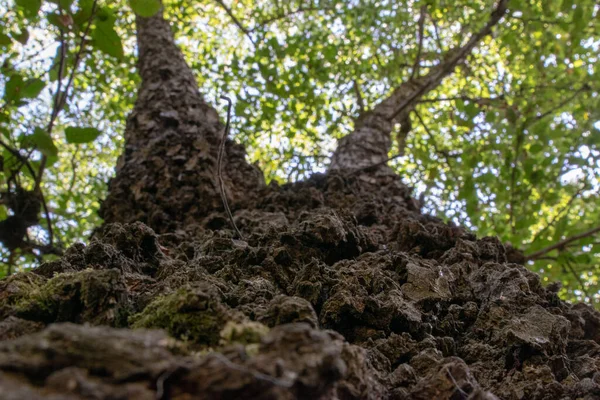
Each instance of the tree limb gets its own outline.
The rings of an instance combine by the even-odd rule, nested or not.
[[[580,275],[575,271],[571,262],[567,260],[565,263],[572,274],[578,282],[580,286],[582,291],[588,299],[593,302],[593,299],[589,294],[585,286],[585,284],[582,280]]]
[[[509,0],[500,0],[496,8],[492,13],[489,21],[480,31],[472,35],[466,44],[462,47],[450,50],[446,55],[445,60],[441,62],[438,66],[432,68],[428,74],[421,78],[421,82],[416,82],[412,83],[410,79],[407,83],[417,84],[417,89],[413,91],[410,96],[405,97],[400,103],[395,105],[392,115],[387,116],[389,120],[393,120],[403,111],[413,105],[415,101],[434,88],[437,87],[442,80],[453,71],[456,66],[466,58],[481,40],[492,32],[493,27],[497,25],[507,11],[507,5]],[[395,92],[401,89],[405,89],[402,84]],[[394,98],[394,93],[391,98]]]
[[[554,250],[562,249],[571,243],[576,241],[593,235],[600,232],[600,226],[598,226],[589,230],[562,240],[556,243],[538,251],[526,256],[526,260],[535,260],[544,255]]]

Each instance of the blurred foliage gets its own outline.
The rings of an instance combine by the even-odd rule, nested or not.
[[[548,282],[563,282],[562,297],[600,304],[600,238],[594,230],[599,222],[600,152],[600,110],[598,58],[600,43],[599,7],[594,0],[510,0],[508,15],[460,67],[422,100],[411,115],[412,129],[408,137],[406,155],[391,162],[424,203],[424,211],[472,228],[479,235],[494,235],[533,256],[528,265]],[[462,1],[319,0],[165,0],[165,9],[189,65],[195,70],[202,92],[210,103],[224,92],[236,99],[233,130],[236,140],[247,147],[251,161],[258,162],[268,180],[295,181],[326,168],[337,139],[350,132],[358,113],[375,105],[401,83],[437,64],[447,50],[464,43],[470,34],[483,26],[495,4],[489,0]],[[56,244],[64,247],[87,236],[100,222],[96,213],[119,153],[126,115],[131,109],[139,80],[135,72],[135,13],[151,16],[157,9],[157,0],[97,2],[90,0],[0,0],[0,91],[0,139],[30,162],[35,170],[44,156],[49,160],[41,185],[50,212]],[[36,184],[20,160],[4,149],[0,191],[6,191],[10,178],[29,190]],[[74,69],[72,84],[52,129],[48,129],[60,80],[63,90]],[[48,241],[47,220],[40,214],[41,228],[29,228],[30,240]],[[37,254],[16,251],[19,269],[33,265]],[[419,46],[419,20],[424,9],[422,45]],[[0,221],[11,213],[0,203]],[[8,260],[6,247],[0,256]]]

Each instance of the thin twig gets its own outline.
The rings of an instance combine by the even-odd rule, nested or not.
[[[416,57],[413,66],[411,74],[409,79],[413,79],[417,74],[419,67],[420,60],[422,48],[423,48],[425,15],[427,7],[426,5],[421,6],[420,17],[418,23],[418,48]]]
[[[544,112],[535,118],[532,122],[535,122],[540,120],[553,113],[561,108],[570,102],[578,96],[581,92],[586,91],[590,89],[590,86],[586,83],[580,88],[571,96],[565,99],[557,105],[554,107]]]
[[[360,114],[364,113],[365,109],[365,106],[363,98],[361,93],[360,88],[355,78],[353,81],[353,88],[355,92],[356,98],[357,96],[357,101],[359,108]]]
[[[215,0],[215,2],[219,4],[225,11],[229,16],[237,27],[245,34],[253,45],[255,45],[255,41],[254,40],[250,34],[250,31],[244,27],[244,26],[240,21],[233,13],[231,9],[221,0]]]
[[[440,51],[444,51],[443,47],[439,33],[439,31],[437,23],[433,16],[429,14],[432,24],[434,28],[434,32],[438,46]]]
[[[19,152],[0,140],[0,145],[2,146],[8,151],[25,165],[34,179],[36,179],[36,174],[34,170],[29,162],[27,158],[23,157]]]
[[[587,188],[587,184],[585,184],[575,192],[565,206],[558,212],[546,226],[535,235],[531,243],[535,243],[539,237],[545,233],[557,220],[564,212],[569,210],[572,204],[577,197]]]
[[[578,282],[580,286],[583,293],[585,294],[586,298],[590,299],[590,301],[593,301],[592,297],[589,294],[585,286],[585,284],[582,280],[580,274],[579,276],[573,267],[572,263],[568,260],[566,260],[565,263],[567,266],[569,270]]]
[[[350,176],[355,174],[358,173],[375,168],[388,163],[388,162],[401,157],[405,154],[397,154],[387,159],[377,163],[349,171],[345,176]]]
[[[285,13],[280,14],[266,19],[262,21],[255,27],[249,30],[250,34],[260,28],[280,20],[285,19],[294,15],[298,14],[311,12],[318,11],[335,11],[335,7],[311,7],[303,8],[301,5],[298,9]]]
[[[600,231],[600,225],[587,231],[581,233],[562,240],[556,243],[538,251],[526,256],[526,260],[536,260],[541,256],[546,254],[554,250],[561,249],[565,247],[569,244],[580,239],[585,238],[591,236]]]
[[[224,187],[224,182],[222,176],[222,163],[225,146],[226,141],[229,135],[231,116],[232,103],[231,99],[226,96],[222,96],[220,97],[228,102],[227,118],[226,125],[219,147],[218,157],[217,162],[217,174],[219,182],[221,198],[225,209],[232,226],[237,234],[240,240],[244,240],[243,236],[237,227],[233,218],[233,216],[229,207]]]

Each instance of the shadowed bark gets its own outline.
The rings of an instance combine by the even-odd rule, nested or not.
[[[139,56],[138,67],[142,82],[134,109],[127,120],[125,135],[125,149],[118,162],[116,177],[111,181],[108,196],[102,205],[100,213],[106,223],[142,221],[158,232],[174,231],[196,223],[213,211],[222,209],[216,174],[218,145],[223,134],[223,128],[216,110],[205,102],[199,92],[195,77],[187,65],[180,50],[175,44],[169,24],[160,12],[152,18],[137,18]],[[227,196],[233,208],[252,198],[257,189],[264,185],[262,173],[246,162],[244,148],[227,140],[223,167],[223,174]]]
[[[330,170],[344,170],[361,169],[376,165],[385,166],[392,143],[390,135],[395,123],[401,123],[404,128],[409,125],[409,113],[423,96],[438,86],[446,76],[450,75],[458,64],[462,62],[485,36],[489,35],[507,11],[508,0],[500,0],[486,25],[479,31],[471,36],[467,43],[463,46],[450,50],[439,64],[432,68],[424,76],[412,78],[402,84],[393,91],[391,95],[370,110],[360,115],[355,124],[355,129],[352,133],[341,139],[331,159]],[[403,135],[408,134],[408,129],[403,129]],[[403,146],[403,142],[398,145]]]

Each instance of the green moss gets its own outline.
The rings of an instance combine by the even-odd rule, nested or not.
[[[226,345],[236,343],[246,345],[259,343],[262,337],[269,332],[269,328],[261,323],[250,321],[246,321],[238,323],[233,321],[228,321],[220,333],[220,345]]]
[[[19,302],[23,299],[28,297],[33,293],[39,291],[42,286],[46,283],[46,279],[40,276],[30,272],[24,273],[17,273],[1,281],[0,282],[0,307],[6,307],[11,306]]]
[[[225,325],[233,316],[232,312],[220,302],[218,296],[210,286],[204,285],[199,287],[189,288],[182,288],[171,294],[159,297],[149,304],[142,312],[131,317],[130,321],[132,328],[161,328],[167,330],[172,336],[184,340],[188,340],[198,344],[213,346],[219,344],[220,332]]]
[[[126,289],[120,271],[114,270],[88,270],[71,273],[60,274],[41,285],[30,291],[26,297],[22,297],[14,306],[14,313],[20,317],[31,320],[41,321],[46,323],[63,321],[78,322],[86,322],[116,326],[122,325],[119,320],[124,320],[123,315],[124,311],[123,306],[126,302]]]

